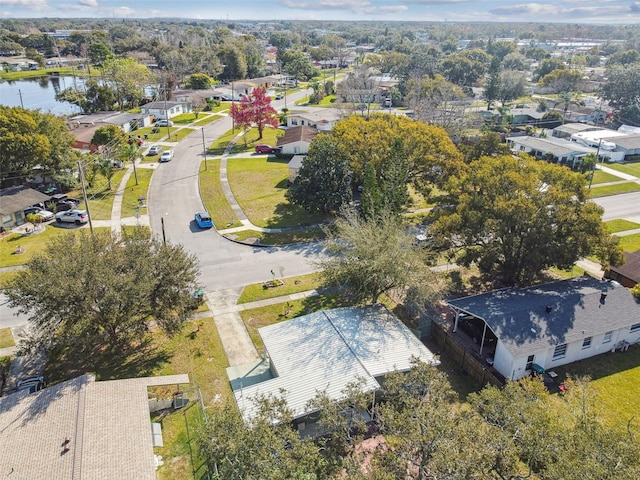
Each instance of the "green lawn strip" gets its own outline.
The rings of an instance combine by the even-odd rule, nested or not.
[[[227,359],[212,317],[203,319],[190,321],[181,333],[169,339],[160,334],[157,338],[158,343],[168,355],[168,361],[154,372],[155,375],[167,375],[188,373],[191,385],[199,385],[206,409],[216,408],[216,404],[231,400],[232,394],[226,373]],[[175,411],[162,419],[164,447],[155,449],[156,453],[163,456],[165,463],[158,471],[159,478],[166,479],[184,478],[189,479],[193,478],[191,459],[192,452],[196,470],[199,466],[194,439],[195,428],[202,419],[200,407],[196,405],[185,411]],[[198,399],[195,389],[188,392],[189,399]],[[176,387],[165,387],[164,395],[172,394]],[[152,391],[162,397],[162,392]]]
[[[159,140],[170,142],[178,142],[187,136],[193,133],[195,129],[188,127],[177,128],[175,127],[170,127],[171,131],[170,135],[168,137],[166,134]],[[166,127],[162,127],[166,131]]]
[[[620,236],[620,245],[624,251],[629,252],[634,252],[640,249],[640,234],[634,234],[632,235]]]
[[[276,161],[272,158],[263,156],[252,158],[229,158],[227,166],[227,171],[230,184],[235,197],[246,215],[254,225],[262,227],[277,228],[315,224],[324,222],[329,218],[323,215],[312,215],[302,208],[291,204],[285,198],[288,182],[288,170],[285,162]]]
[[[15,342],[10,328],[1,328],[0,331],[0,348],[4,348],[11,347],[15,346]]]
[[[161,154],[156,154],[158,155],[145,155],[141,157],[141,162],[144,163],[158,163],[160,158]],[[164,148],[167,149],[169,148]]]
[[[20,272],[16,271],[11,270],[13,271],[0,271],[0,289],[7,287],[14,277]]]
[[[261,139],[257,128],[253,128],[249,130],[235,143],[230,152],[230,154],[237,154],[246,152],[253,154],[257,144],[267,144],[273,146],[277,144],[278,138],[284,135],[284,131],[268,127],[263,130],[262,138]],[[262,156],[264,159],[266,156]]]
[[[321,227],[313,227],[294,231],[277,233],[262,232],[253,230],[244,230],[231,234],[225,234],[226,237],[233,240],[243,242],[249,240],[258,239],[260,244],[273,246],[284,245],[295,243],[301,243],[320,240],[327,237]]]
[[[628,182],[612,185],[591,188],[590,190],[592,199],[594,198],[632,192],[640,191],[640,184],[635,182],[630,181]]]
[[[200,193],[204,203],[205,207],[211,216],[216,228],[221,229],[241,225],[225,196],[220,179],[220,158],[206,161],[207,167],[204,171],[205,165],[203,161],[201,165],[199,179]]]
[[[139,198],[143,197],[147,199],[149,186],[153,173],[153,169],[147,168],[136,168],[138,183],[136,186],[136,176],[133,172],[128,180],[127,184],[123,193],[123,197],[121,213],[121,217],[130,217],[135,215],[137,209],[140,214],[147,214],[146,201],[142,202],[145,207],[139,207]]]
[[[605,222],[607,228],[610,233],[615,233],[640,228],[640,224],[622,219],[616,219]]]
[[[303,315],[322,310],[347,306],[351,305],[350,301],[344,298],[338,292],[329,294],[314,296],[299,300],[247,310],[241,311],[240,314],[251,338],[259,353],[263,354],[264,346],[256,329]]]
[[[636,162],[632,163],[621,164],[617,163],[606,164],[606,167],[610,168],[614,170],[634,176],[640,178],[640,162]]]
[[[221,118],[223,118],[223,116],[219,114],[211,114],[213,115],[202,116],[196,121],[193,122],[191,126],[194,127],[202,127],[211,123]]]
[[[106,220],[111,218],[112,209],[114,196],[119,187],[121,181],[127,170],[125,167],[121,169],[116,169],[114,174],[111,179],[111,188],[109,188],[109,183],[106,178],[98,174],[94,179],[90,179],[85,170],[86,187],[89,210],[93,220]],[[84,198],[80,184],[77,188],[67,193],[69,197],[81,199]],[[79,207],[84,208],[84,202]]]
[[[623,180],[621,177],[605,172],[598,170],[596,170],[594,174],[593,181],[590,183],[594,185],[605,183],[619,181]],[[587,177],[587,185],[591,182]]]
[[[591,377],[590,385],[593,389],[595,396],[591,406],[598,411],[599,416],[608,427],[615,428],[626,428],[628,422],[635,414],[637,422],[638,400],[640,396],[640,353],[640,345],[632,345],[627,352],[606,353],[554,369],[559,374],[559,378],[563,379],[568,375],[574,378],[587,375]]]
[[[309,290],[321,288],[321,278],[319,272],[310,274],[286,278],[282,279],[285,284],[274,288],[265,288],[263,282],[245,286],[237,303],[240,304],[277,297],[302,292]]]
[[[556,276],[562,279],[568,279],[578,277],[584,274],[584,270],[574,265],[570,270],[561,270],[555,267],[550,267],[549,271],[551,275]]]
[[[45,225],[45,231],[38,233],[28,235],[16,234],[11,234],[5,237],[0,240],[0,267],[5,267],[23,265],[36,254],[44,250],[50,238],[70,233],[67,229],[58,227],[54,225]],[[25,253],[17,254],[15,253],[19,244]]]

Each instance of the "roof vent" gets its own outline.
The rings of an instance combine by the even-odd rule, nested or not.
[[[604,305],[606,300],[607,294],[608,293],[602,292],[601,295],[600,300],[600,304],[603,305]]]
[[[552,311],[553,307],[551,305],[547,305],[545,308],[546,313],[550,313]]]

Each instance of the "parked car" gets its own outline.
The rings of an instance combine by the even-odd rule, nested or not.
[[[269,145],[265,144],[257,144],[255,148],[255,152],[259,154],[271,154],[278,153],[282,150],[278,147],[273,147]]]
[[[151,146],[148,152],[148,155],[158,155],[162,153],[163,149],[161,146],[157,145],[152,145],[154,146]]]
[[[160,163],[168,162],[172,160],[174,155],[174,151],[172,150],[167,150],[163,152],[159,160]]]
[[[213,223],[210,215],[206,212],[196,212],[195,215],[195,220],[199,228],[203,229],[207,228],[211,228],[213,227]]]
[[[60,212],[55,215],[56,220],[58,223],[69,222],[67,223],[83,224],[88,222],[88,214],[86,210],[80,210],[75,209],[61,212]]]
[[[42,217],[43,221],[48,221],[53,220],[55,216],[53,212],[43,209],[39,207],[28,207],[28,208],[24,210],[24,213],[25,217],[30,214],[34,214],[38,215]]]
[[[55,194],[50,197],[50,201],[58,203],[59,202],[64,202],[64,201],[73,203],[77,205],[79,205],[81,200],[77,199],[68,197],[66,194]]]
[[[159,120],[155,122],[155,126],[158,127],[170,127],[174,125],[173,121],[167,120]]]
[[[283,99],[285,95],[282,93],[277,93],[275,96],[275,100],[279,100]]]
[[[69,201],[62,201],[54,204],[53,207],[54,208],[56,212],[68,211],[69,210],[76,209],[78,205],[76,203]]]
[[[28,391],[30,393],[34,393],[43,389],[46,385],[42,376],[31,376],[20,379],[17,384],[16,392],[24,391]]]

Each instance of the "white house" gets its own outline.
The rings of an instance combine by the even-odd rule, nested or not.
[[[511,150],[517,153],[522,152],[527,153],[539,159],[548,160],[549,157],[559,164],[568,166],[574,168],[581,164],[583,157],[590,153],[596,153],[596,149],[585,145],[558,138],[542,138],[526,136],[519,136],[515,137],[508,137],[506,141]]]
[[[276,145],[281,148],[281,153],[287,155],[307,154],[312,141],[319,132],[316,128],[307,126],[299,126],[290,128],[285,131],[285,135],[279,138]]]
[[[409,371],[412,358],[417,358],[426,363],[435,364],[440,363],[430,350],[392,313],[381,304],[365,307],[347,307],[317,312],[260,328],[258,332],[264,343],[264,359],[259,364],[247,365],[243,370],[233,366],[227,369],[236,402],[245,419],[251,419],[257,412],[256,397],[264,395],[283,395],[296,420],[316,412],[307,403],[320,391],[325,391],[330,399],[340,400],[347,385],[359,379],[363,379],[365,391],[374,392],[379,389],[381,378],[394,371]],[[300,429],[305,428],[302,423],[298,423]]]
[[[170,119],[176,116],[188,112],[190,108],[181,102],[169,101],[154,101],[141,106],[141,111],[143,114],[152,115],[157,119],[164,119],[162,120]]]
[[[316,128],[319,131],[324,131],[324,132],[332,130],[336,123],[343,118],[342,112],[337,109],[329,108],[312,108],[302,111],[293,111],[288,114],[287,119],[287,127],[304,126],[308,126]]]
[[[483,351],[492,353],[493,367],[506,378],[513,380],[530,374],[534,363],[546,370],[604,353],[626,348],[631,344],[640,342],[640,304],[627,289],[615,282],[603,281],[584,276],[521,289],[509,288],[448,301],[448,305],[457,313],[454,328],[456,332],[462,317],[469,316],[480,322],[482,334],[479,347],[482,356]],[[489,343],[487,339],[496,340]]]

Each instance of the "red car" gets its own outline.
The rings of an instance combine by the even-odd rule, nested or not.
[[[279,147],[273,147],[269,145],[265,144],[260,144],[255,146],[255,152],[261,154],[272,154],[281,152]]]

